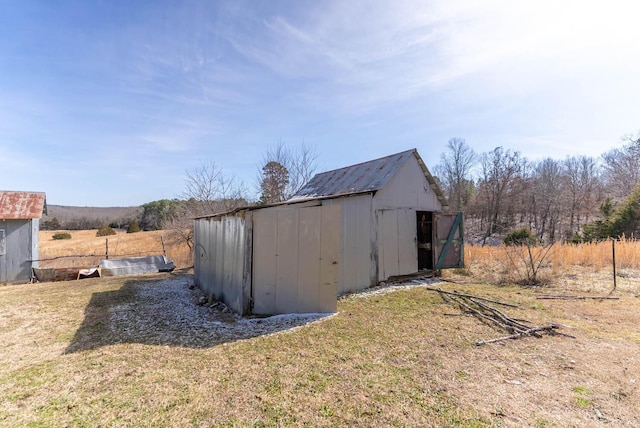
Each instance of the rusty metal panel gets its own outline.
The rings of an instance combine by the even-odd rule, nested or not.
[[[39,192],[0,191],[0,219],[14,220],[23,219],[34,219],[42,217],[45,206],[45,193]]]

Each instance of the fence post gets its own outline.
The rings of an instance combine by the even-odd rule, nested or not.
[[[615,247],[615,243],[616,239],[614,237],[612,240],[612,252],[613,272],[613,288],[612,292],[616,289],[617,285],[616,280],[616,266]]]
[[[166,252],[164,240],[162,235],[160,235],[161,242],[163,251],[163,254],[166,258]]]
[[[109,251],[108,242],[108,238],[105,238],[106,244],[106,255],[105,253],[106,259],[109,259]]]

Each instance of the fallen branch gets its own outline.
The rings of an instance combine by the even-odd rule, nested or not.
[[[507,332],[511,335],[488,340],[477,341],[475,345],[480,345],[529,336],[542,337],[541,333],[545,333],[553,335],[562,335],[568,337],[574,337],[567,334],[561,333],[556,330],[562,326],[555,324],[551,324],[543,326],[531,326],[529,321],[520,319],[513,318],[501,311],[485,303],[486,301],[512,307],[518,307],[514,305],[485,298],[484,297],[461,293],[456,291],[452,292],[445,291],[438,288],[427,288],[428,290],[437,291],[444,300],[456,304],[465,313],[471,314],[483,322],[494,327]]]
[[[518,308],[518,306],[513,304],[503,302],[486,298],[484,297],[467,294],[456,292],[458,291],[451,292],[445,291],[441,289],[437,288],[427,288],[430,290],[437,291],[437,292],[449,295],[458,296],[477,299],[509,307]]]
[[[611,300],[619,300],[619,297],[603,296],[585,296],[563,295],[540,295],[535,298],[538,299],[551,299],[574,300],[580,300],[593,299],[604,300],[602,299]]]
[[[481,346],[485,344],[493,343],[508,340],[520,338],[524,336],[531,335],[535,335],[535,333],[542,331],[546,331],[553,335],[557,334],[572,338],[576,337],[567,334],[554,331],[560,326],[555,324],[550,324],[550,325],[538,327],[534,327],[519,333],[508,336],[487,340],[481,341],[477,341],[476,344],[477,346]],[[538,334],[537,337],[541,337]]]

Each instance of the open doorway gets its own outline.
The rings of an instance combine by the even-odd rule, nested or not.
[[[417,241],[418,263],[418,270],[433,270],[433,249],[432,245],[433,233],[433,213],[425,211],[417,211]]]

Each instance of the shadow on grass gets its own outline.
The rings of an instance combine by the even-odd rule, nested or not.
[[[197,348],[205,348],[231,342],[286,330],[328,317],[334,314],[295,314],[249,319],[197,305],[199,294],[198,290],[188,288],[193,282],[193,275],[180,274],[157,280],[141,279],[129,279],[117,290],[94,293],[86,309],[83,322],[76,332],[71,342],[64,352],[66,354],[99,348],[103,346],[126,343]]]

